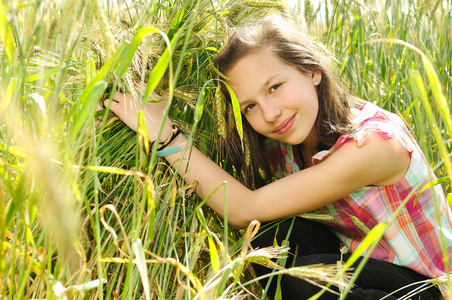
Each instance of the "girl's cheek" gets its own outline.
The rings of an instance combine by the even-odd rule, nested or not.
[[[260,133],[261,129],[260,123],[257,117],[256,119],[256,116],[253,116],[251,117],[247,117],[247,120],[248,122],[251,126],[256,132]]]

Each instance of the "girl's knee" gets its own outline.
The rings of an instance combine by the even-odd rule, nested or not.
[[[297,258],[295,262],[295,266],[305,266],[321,264],[326,265],[335,265],[339,262],[343,260],[341,254],[333,253],[312,253],[314,254],[310,254],[302,256]]]
[[[281,287],[283,299],[291,300],[298,299],[308,299],[321,291],[322,289],[321,287],[308,282],[302,279],[295,277],[284,275],[281,280]],[[319,299],[326,300],[338,300],[338,295],[329,291],[325,291]],[[333,286],[332,290],[336,290]]]
[[[251,242],[252,246],[261,248],[271,246],[275,244],[281,245],[285,239],[289,242],[290,250],[293,253],[297,252],[299,255],[303,255],[313,253],[339,253],[340,249],[340,240],[324,225],[320,223],[299,217],[294,217],[264,224],[261,228],[256,236]]]
[[[391,295],[388,295],[388,293],[380,290],[373,289],[369,289],[355,288],[351,293],[347,295],[347,300],[378,300],[383,298],[387,300],[396,300],[397,298]]]

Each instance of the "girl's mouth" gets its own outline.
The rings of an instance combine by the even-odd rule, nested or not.
[[[294,124],[295,120],[295,115],[294,115],[276,127],[273,131],[273,133],[280,134],[284,134],[291,130]]]

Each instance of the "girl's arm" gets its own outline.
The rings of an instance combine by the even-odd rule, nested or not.
[[[210,195],[219,185],[226,181],[228,207],[228,223],[232,226],[238,228],[245,228],[252,220],[267,221],[311,211],[333,202],[367,185],[388,185],[396,182],[404,176],[410,164],[410,157],[408,152],[396,139],[384,140],[376,133],[370,132],[362,146],[358,148],[351,140],[347,142],[339,148],[326,160],[320,164],[303,170],[253,191],[247,188],[195,148],[191,151],[186,151],[185,157],[181,157],[182,151],[165,157],[171,165],[176,166],[182,158],[182,164],[178,172],[187,182],[197,181],[196,193],[203,199]],[[137,127],[136,116],[137,107],[134,100],[130,96],[116,93],[111,104],[111,110],[135,131]],[[166,103],[148,103],[145,108],[149,140],[154,140],[163,117],[163,108]],[[220,189],[212,195],[207,204],[222,217],[224,217],[224,190]],[[169,120],[165,120],[165,128],[162,134],[162,140],[168,136],[171,130]],[[180,134],[168,147],[188,141]]]

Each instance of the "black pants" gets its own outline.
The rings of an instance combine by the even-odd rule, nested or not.
[[[303,266],[315,264],[336,264],[341,260],[340,241],[327,227],[320,223],[298,217],[280,220],[263,225],[252,242],[253,248],[261,248],[274,245],[274,239],[280,246],[292,226],[291,232],[288,240],[290,244],[290,253],[286,262],[286,268],[294,266]],[[355,286],[348,295],[346,299],[372,300],[380,299],[392,292],[416,282],[430,279],[410,269],[386,262],[370,258],[355,282]],[[304,280],[287,275],[283,275],[281,281],[282,298],[288,300],[307,299],[319,292],[320,288],[311,284]],[[410,299],[434,300],[443,298],[438,288],[432,286],[428,289],[411,297]],[[273,300],[277,284],[277,277],[270,277],[270,279],[264,279],[260,280],[262,287],[266,287],[268,280],[272,280],[268,294]],[[392,300],[402,297],[422,284],[420,284],[404,289],[384,299]],[[273,270],[260,265],[252,265],[258,277],[267,274]],[[338,295],[326,291],[319,299],[338,299]],[[342,258],[345,262],[351,255],[343,255]],[[360,264],[359,259],[352,268],[356,268]]]

